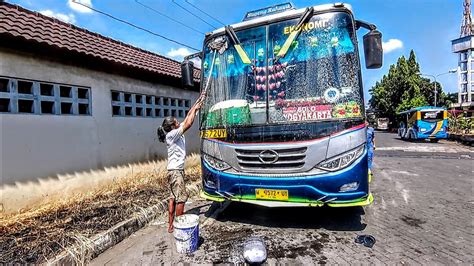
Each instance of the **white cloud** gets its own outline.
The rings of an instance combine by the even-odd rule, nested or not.
[[[44,14],[43,15],[59,19],[60,20],[67,23],[72,23],[73,25],[76,21],[75,18],[76,17],[72,14],[56,13],[51,10],[43,10],[38,13]]]
[[[92,7],[92,3],[91,0],[68,0],[68,4],[70,8],[78,12],[83,13],[91,13],[92,11],[90,9],[79,4],[77,3],[79,3]]]
[[[186,56],[192,54],[192,53],[189,49],[183,47],[176,49],[172,48],[167,54],[169,56],[180,60],[184,58]]]
[[[403,48],[403,43],[401,40],[395,39],[390,39],[386,42],[383,42],[382,45],[384,54],[385,53],[389,53],[397,49],[399,49]]]

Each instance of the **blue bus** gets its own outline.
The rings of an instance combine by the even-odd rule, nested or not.
[[[422,107],[418,107],[399,113],[399,115],[404,115],[404,122],[401,123],[397,133],[403,140],[421,140],[428,139],[432,142],[437,142],[441,139],[446,139],[448,136],[447,130],[448,124],[447,110],[445,108],[430,106],[424,106]]]
[[[183,84],[193,86],[191,57],[201,56],[201,90],[206,91],[207,97],[200,113],[201,149],[203,190],[201,194],[204,198],[220,202],[227,200],[246,202],[266,206],[321,206],[326,205],[336,207],[361,206],[370,204],[373,198],[369,191],[365,117],[361,70],[356,32],[360,27],[370,30],[363,38],[366,68],[379,68],[382,64],[381,34],[374,25],[355,19],[350,6],[345,4],[331,4],[298,9],[287,3],[247,13],[243,22],[217,29],[205,37],[202,53],[186,57],[182,65]]]

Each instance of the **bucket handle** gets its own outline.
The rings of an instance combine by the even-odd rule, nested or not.
[[[195,231],[199,226],[199,224],[195,226],[194,227],[194,228],[191,233],[190,233],[188,238],[184,239],[178,238],[175,236],[175,237],[177,240],[185,242],[189,240],[193,235]]]

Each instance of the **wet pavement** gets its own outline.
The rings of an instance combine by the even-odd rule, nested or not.
[[[166,233],[165,217],[159,219],[107,251],[93,261],[94,265],[110,265],[123,264],[138,265],[190,263],[199,264],[242,263],[242,242],[249,236],[259,236],[264,239],[268,250],[268,264],[286,263],[291,264],[343,264],[364,263],[387,264],[449,264],[453,263],[474,264],[472,248],[474,240],[473,220],[474,198],[473,188],[474,166],[474,149],[444,140],[438,143],[418,142],[407,142],[397,139],[395,134],[376,132],[376,154],[374,162],[374,178],[371,188],[375,198],[373,205],[362,208],[268,208],[240,203],[218,204],[196,199],[186,207],[189,212],[199,214],[201,218],[201,241],[198,251],[190,255],[176,254],[172,235]],[[372,249],[353,242],[358,234],[369,234],[375,237],[376,242]]]

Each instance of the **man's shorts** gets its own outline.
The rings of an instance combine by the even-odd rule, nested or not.
[[[181,203],[186,202],[189,196],[189,195],[186,189],[186,181],[187,181],[184,174],[184,170],[169,170],[167,175],[168,181],[170,185],[170,198],[174,199],[176,203]]]

